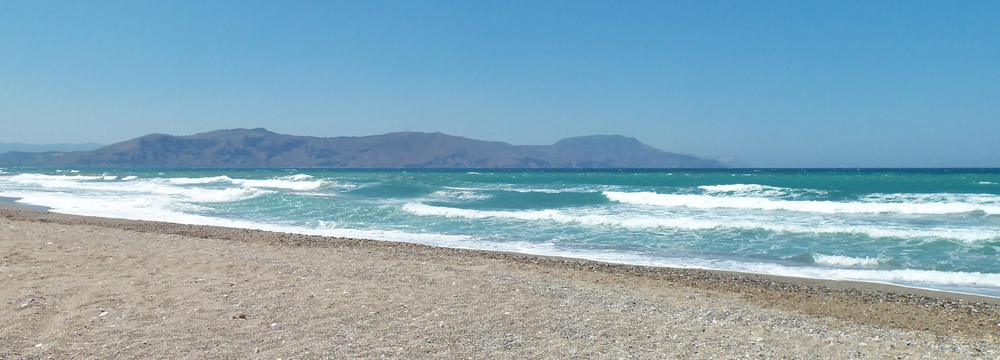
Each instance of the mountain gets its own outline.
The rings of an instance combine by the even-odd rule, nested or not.
[[[718,168],[724,166],[718,162],[681,154],[669,153],[644,144],[633,138],[615,135],[586,136],[564,139],[552,145],[538,146],[521,146],[500,142],[476,140],[439,133],[399,132],[373,136],[327,138],[278,134],[260,128],[220,130],[187,136],[152,134],[90,151],[33,153],[15,152],[0,155],[0,166],[103,168]]]

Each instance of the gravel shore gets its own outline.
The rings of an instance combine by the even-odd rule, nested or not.
[[[507,253],[441,248],[412,244],[276,233],[252,230],[72,216],[0,204],[0,359],[33,358],[503,358],[999,358],[1000,312],[997,299],[863,283],[810,280],[712,271],[634,266]]]

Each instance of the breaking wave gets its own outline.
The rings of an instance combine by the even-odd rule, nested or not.
[[[811,234],[859,234],[874,238],[892,238],[915,239],[932,238],[949,239],[970,242],[996,239],[1000,239],[1000,229],[930,228],[918,229],[899,227],[876,227],[860,225],[804,225],[783,223],[776,221],[759,221],[676,216],[672,217],[622,214],[618,215],[592,213],[572,214],[558,209],[508,211],[463,209],[414,203],[403,204],[403,210],[416,215],[425,216],[438,216],[452,218],[483,219],[491,218],[530,221],[548,221],[567,224],[571,223],[592,226],[618,226],[631,229],[651,229],[662,228],[695,231],[713,229],[758,230],[788,233]]]
[[[749,197],[723,197],[704,195],[674,194],[663,194],[652,192],[624,192],[606,191],[602,193],[610,200],[626,204],[668,207],[682,207],[704,209],[714,209],[719,208],[806,212],[832,214],[847,213],[888,213],[911,214],[954,214],[980,211],[989,214],[1000,214],[1000,197],[993,195],[982,195],[980,199],[969,197],[968,201],[940,202],[880,202],[891,197],[870,197],[870,201],[839,202],[831,201],[807,201],[779,200]]]

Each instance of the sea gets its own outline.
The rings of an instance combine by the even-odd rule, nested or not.
[[[856,169],[588,170],[222,170],[9,169],[0,169],[0,196],[18,198],[21,204],[47,207],[59,213],[258,229],[283,232],[417,243],[438,246],[558,256],[628,264],[722,270],[821,279],[862,281],[1000,297],[1000,169]]]

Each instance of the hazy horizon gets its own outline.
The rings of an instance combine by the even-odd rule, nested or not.
[[[563,138],[599,134],[625,135],[666,151],[715,159],[734,158],[751,167],[1000,167],[1000,54],[998,2],[949,3],[929,1],[839,2],[748,1],[684,2],[379,2],[283,3],[258,1],[94,2],[38,1],[4,4],[0,16],[0,132],[0,142],[39,144],[114,143],[153,133],[187,135],[227,128],[266,128],[277,133],[326,137],[375,135],[398,131],[434,132],[521,145],[551,144]]]

